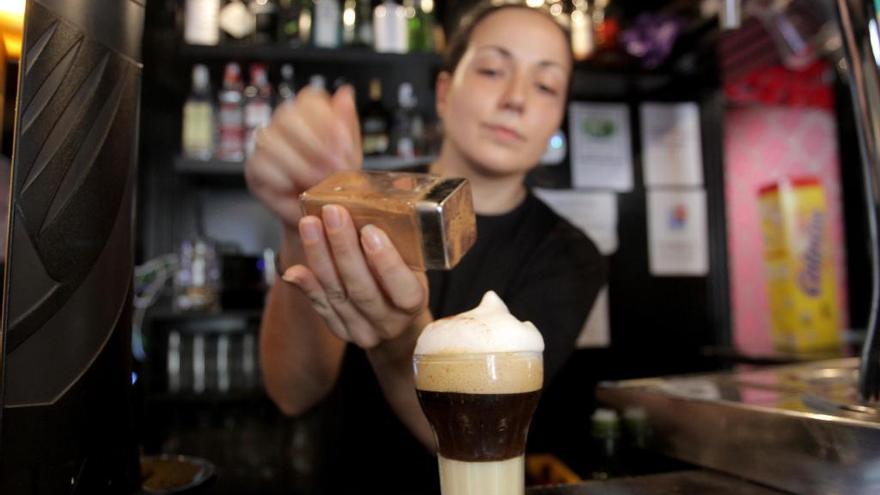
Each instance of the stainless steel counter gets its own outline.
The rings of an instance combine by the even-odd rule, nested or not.
[[[603,481],[591,481],[573,485],[561,485],[549,487],[535,487],[527,489],[527,495],[707,495],[779,495],[785,493],[764,487],[733,477],[709,471],[693,470]]]

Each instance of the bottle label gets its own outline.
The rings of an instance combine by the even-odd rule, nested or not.
[[[225,160],[241,160],[244,156],[244,131],[241,106],[236,103],[224,103],[220,105],[219,120],[219,129],[218,158]]]
[[[196,158],[203,159],[209,159],[213,151],[213,113],[211,105],[206,102],[189,102],[184,106],[183,119],[183,133],[182,146],[185,155]]]
[[[218,24],[219,8],[219,0],[187,0],[185,12],[184,39],[188,44],[211,45],[217,45],[219,41],[219,28]]]

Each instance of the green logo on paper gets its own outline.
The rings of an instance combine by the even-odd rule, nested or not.
[[[586,118],[582,120],[581,127],[583,132],[589,136],[596,138],[605,138],[613,135],[616,131],[615,125],[613,121],[605,119],[594,119]]]

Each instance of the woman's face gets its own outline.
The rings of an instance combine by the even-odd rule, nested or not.
[[[543,14],[523,8],[508,8],[493,13],[478,23],[473,32],[467,49],[452,76],[440,75],[437,88],[437,110],[444,123],[445,137],[468,162],[481,169],[480,173],[500,176],[525,173],[537,164],[551,136],[562,122],[571,63],[567,39],[559,28]]]

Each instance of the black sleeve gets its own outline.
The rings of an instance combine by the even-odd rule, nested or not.
[[[605,259],[592,242],[581,232],[561,219],[558,226],[552,230],[523,268],[522,275],[509,295],[509,308],[518,319],[531,321],[543,334],[545,342],[544,362],[545,376],[545,386],[550,383],[574,350],[575,343],[600,290],[606,283],[607,271]]]

